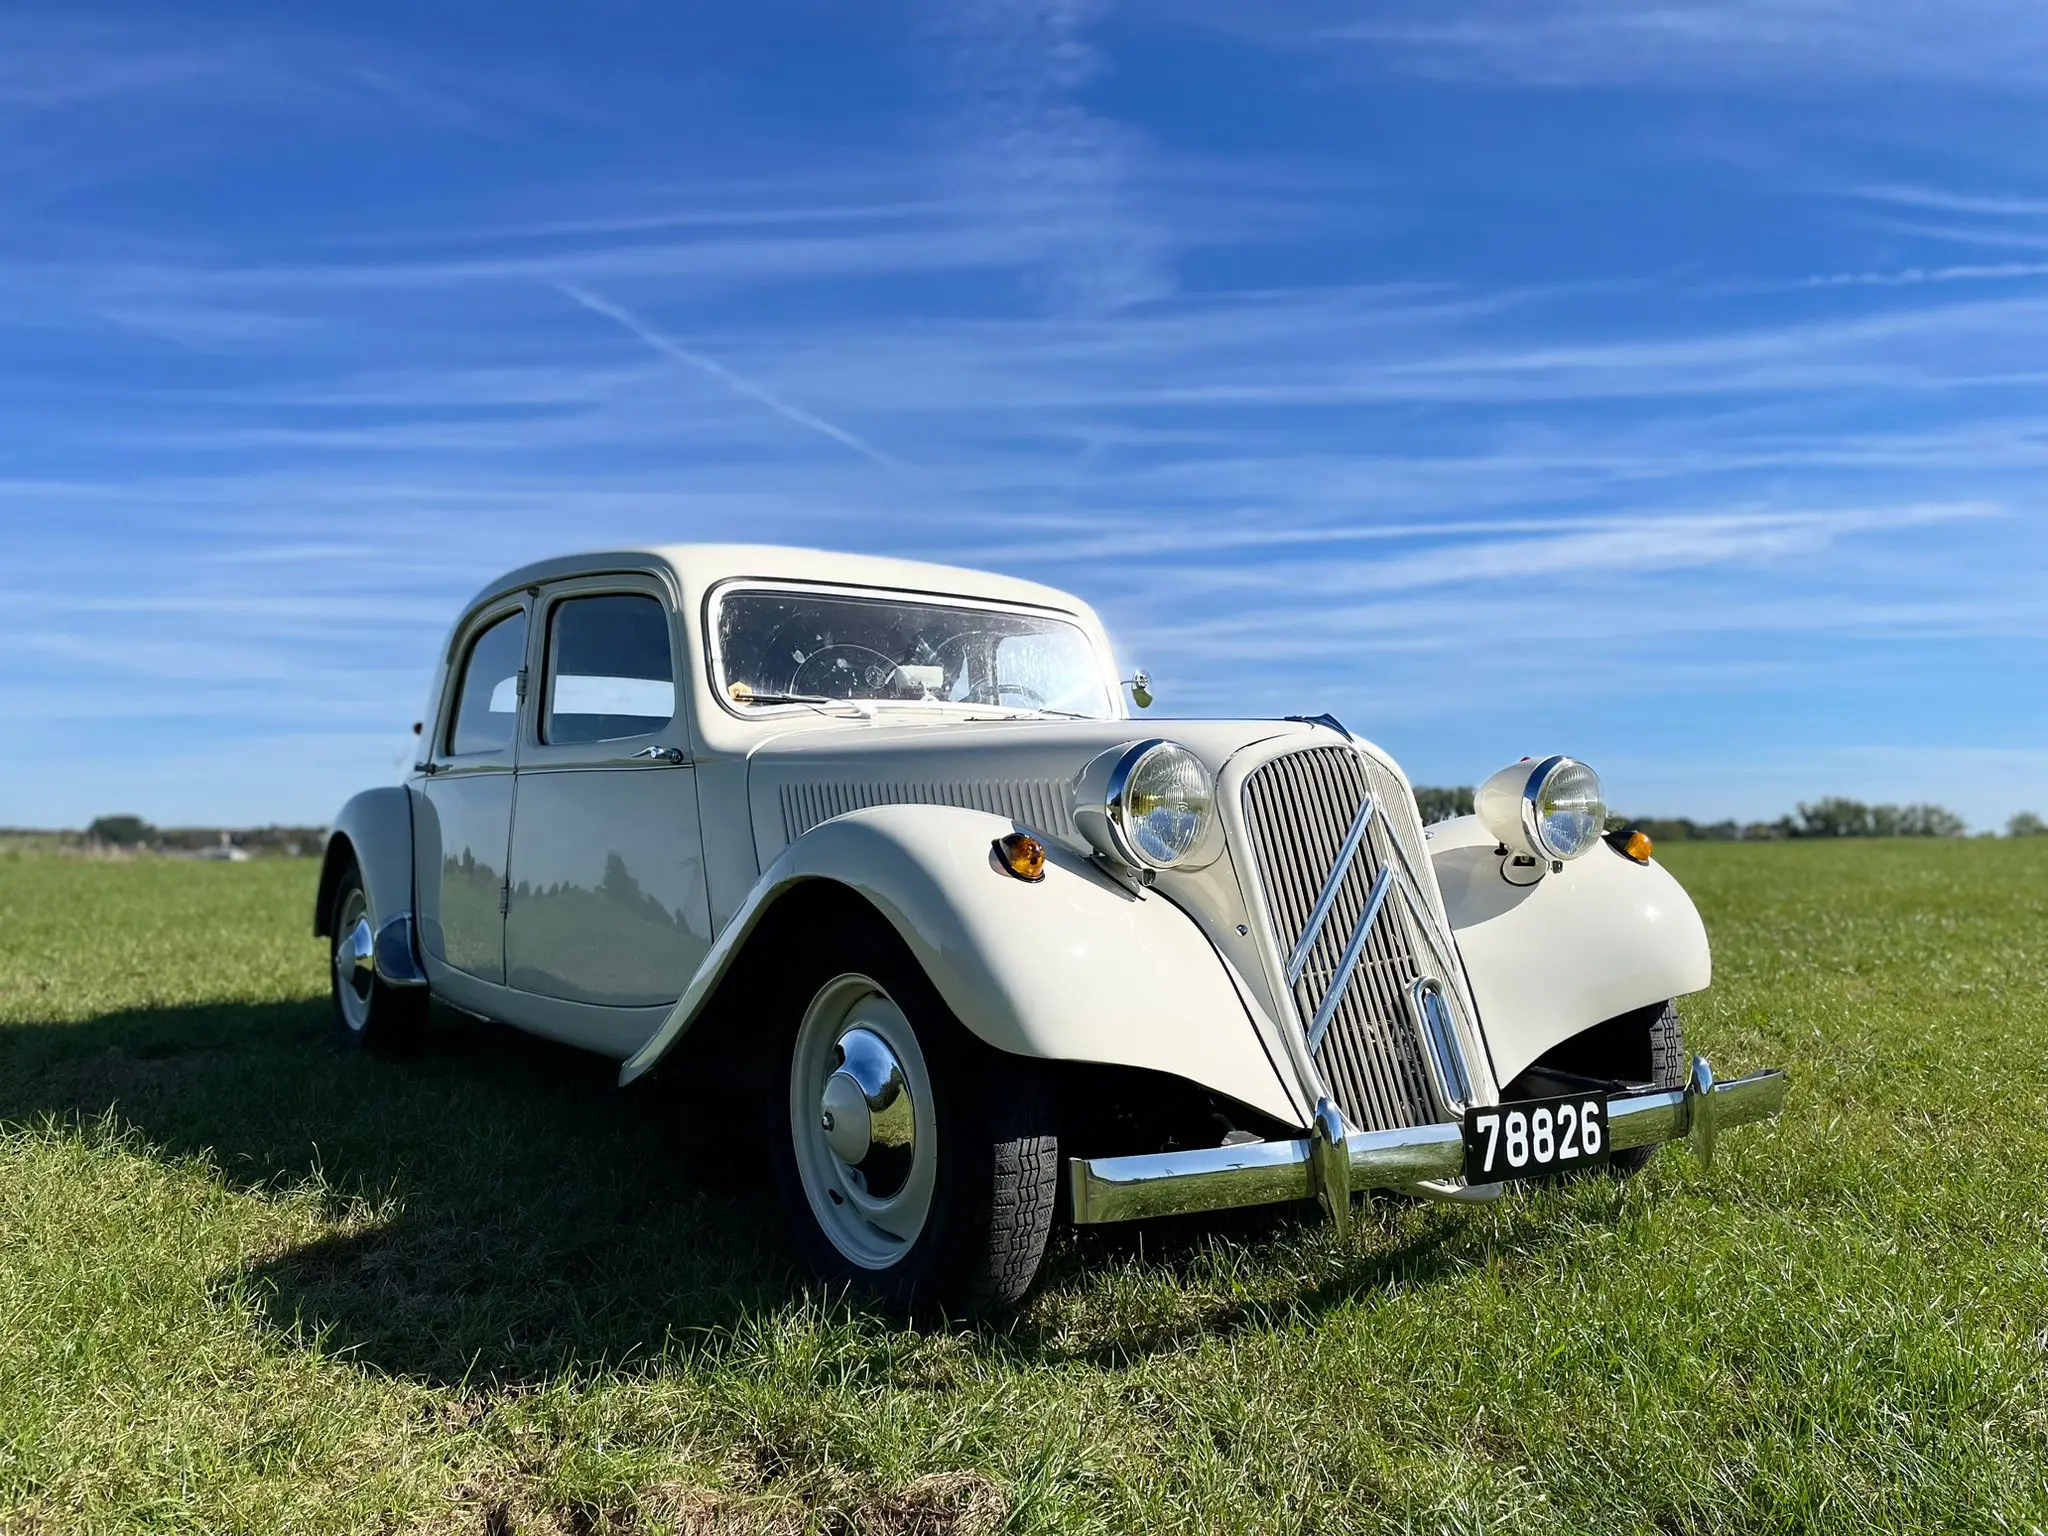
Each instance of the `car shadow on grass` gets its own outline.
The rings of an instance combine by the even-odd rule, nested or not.
[[[254,1259],[217,1283],[255,1306],[286,1347],[317,1346],[385,1373],[445,1386],[515,1388],[570,1373],[650,1369],[742,1350],[762,1317],[807,1306],[886,1330],[898,1320],[817,1285],[795,1267],[779,1235],[758,1125],[732,1103],[684,1106],[673,1083],[620,1093],[614,1062],[439,1010],[418,1049],[392,1062],[331,1046],[325,999],[138,1009],[81,1021],[0,1028],[0,1122],[116,1123],[163,1162],[203,1158],[230,1187],[315,1200],[330,1231],[314,1241]],[[1435,1221],[1384,1229],[1386,1241],[1337,1249],[1321,1226],[1286,1212],[1253,1211],[1070,1234],[1056,1241],[1036,1302],[1018,1317],[967,1330],[979,1349],[1022,1366],[1085,1359],[1105,1367],[1288,1315],[1318,1312],[1389,1284],[1418,1285],[1484,1260]],[[1322,1250],[1308,1271],[1260,1301],[1209,1283],[1221,1252],[1270,1273],[1305,1247]],[[1121,1305],[1118,1282],[1149,1291],[1151,1303]],[[1105,1266],[1118,1276],[1100,1301]]]
[[[789,1299],[799,1283],[771,1225],[769,1191],[752,1142],[693,1135],[667,1089],[620,1093],[615,1062],[440,1011],[418,1048],[395,1061],[335,1049],[325,1000],[128,1010],[81,1022],[0,1028],[0,1121],[114,1122],[160,1162],[204,1158],[228,1187],[313,1199],[329,1234],[220,1278],[260,1306],[271,1327],[395,1374],[438,1382],[535,1380],[566,1368],[616,1367],[704,1329],[716,1333]]]

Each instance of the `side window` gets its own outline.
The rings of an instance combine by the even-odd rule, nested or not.
[[[500,750],[513,743],[518,715],[518,674],[524,665],[526,616],[521,610],[492,623],[473,643],[464,666],[448,750],[454,755]]]
[[[549,632],[546,712],[541,739],[552,744],[592,743],[634,737],[658,731],[674,717],[675,701],[668,616],[662,602],[649,595],[610,594],[566,599],[553,607]]]

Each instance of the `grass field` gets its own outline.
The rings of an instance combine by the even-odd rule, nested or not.
[[[1717,986],[1688,1006],[1690,1037],[1726,1071],[1781,1064],[1796,1073],[1789,1120],[1731,1135],[1711,1171],[1670,1150],[1628,1186],[1597,1178],[1471,1210],[1374,1200],[1348,1241],[1284,1213],[1062,1238],[1032,1301],[1006,1324],[915,1332],[809,1287],[781,1254],[751,1157],[713,1154],[677,1133],[672,1101],[614,1090],[607,1063],[453,1021],[417,1061],[345,1059],[324,1044],[323,951],[307,934],[314,865],[0,860],[0,1531],[584,1531],[1617,1532],[2041,1530],[2048,1514],[2048,840],[1677,846],[1667,859],[1701,902],[1717,947]]]

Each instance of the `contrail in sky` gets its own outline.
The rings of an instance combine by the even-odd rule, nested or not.
[[[766,389],[743,378],[711,358],[689,350],[653,329],[631,312],[581,287],[559,281],[555,286],[567,296],[592,311],[614,321],[662,355],[708,375],[742,397],[753,400],[787,420],[821,434],[883,466],[898,470],[902,465],[855,434],[787,402]]]

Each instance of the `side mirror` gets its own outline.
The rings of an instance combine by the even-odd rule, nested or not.
[[[1133,702],[1139,710],[1149,709],[1155,700],[1150,688],[1150,680],[1148,672],[1141,668],[1134,672],[1133,678],[1126,680],[1131,690]]]

